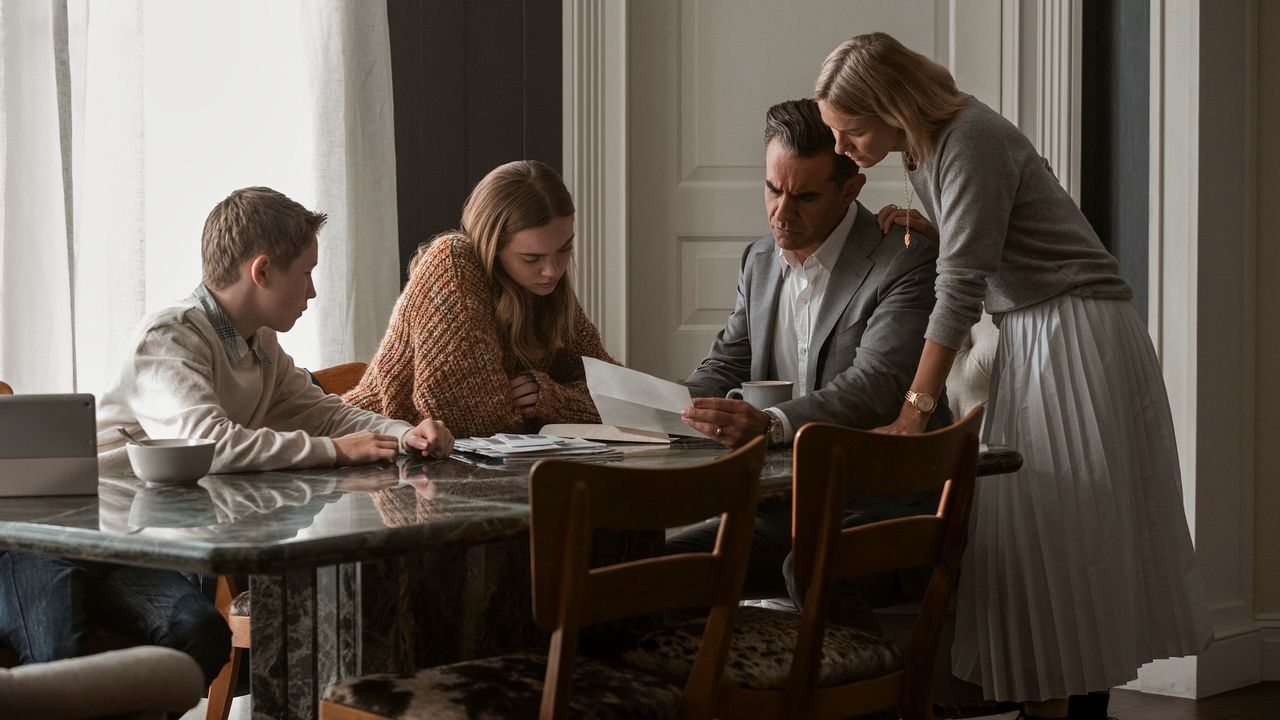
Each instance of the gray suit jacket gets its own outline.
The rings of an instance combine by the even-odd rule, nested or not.
[[[851,232],[833,269],[817,315],[807,359],[807,376],[813,380],[807,395],[778,404],[796,431],[807,422],[825,422],[866,429],[885,425],[897,417],[917,367],[935,297],[937,245],[922,236],[913,237],[910,247],[904,247],[901,227],[882,236],[874,215],[858,202]],[[693,395],[723,397],[727,391],[750,379],[795,379],[773,377],[773,337],[784,267],[772,236],[768,234],[744,250],[735,308],[704,360],[686,381]],[[929,421],[930,430],[951,423],[951,414],[943,398]]]

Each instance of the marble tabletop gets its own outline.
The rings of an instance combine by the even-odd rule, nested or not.
[[[210,475],[191,486],[151,486],[129,475],[100,477],[98,496],[7,498],[0,503],[0,549],[47,553],[77,558],[208,573],[266,573],[362,560],[437,547],[486,542],[520,536],[528,527],[527,481],[530,464],[486,468],[457,459],[426,460],[403,457],[397,463],[358,467]],[[696,439],[665,446],[622,447],[626,464],[657,468],[708,462],[724,452],[718,445]],[[771,451],[761,476],[761,498],[783,496],[790,492],[791,450]],[[1017,452],[1002,448],[984,448],[979,459],[980,475],[1011,473],[1022,464]]]

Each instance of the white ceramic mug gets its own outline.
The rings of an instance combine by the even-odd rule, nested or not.
[[[749,404],[758,409],[763,409],[774,406],[784,401],[792,399],[794,382],[781,380],[760,380],[744,382],[741,388],[734,388],[727,393],[726,397],[745,400]]]

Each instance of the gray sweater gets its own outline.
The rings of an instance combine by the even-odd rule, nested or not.
[[[974,97],[942,131],[934,153],[910,176],[924,209],[940,228],[940,252],[937,264],[936,301],[925,336],[928,340],[956,350],[985,307],[999,325],[1001,315],[1064,293],[1101,298],[1131,299],[1132,291],[1119,276],[1116,259],[1106,250],[1079,208],[1057,180],[1047,162],[1014,125]]]

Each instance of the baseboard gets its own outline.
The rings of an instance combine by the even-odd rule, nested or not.
[[[1147,693],[1187,698],[1202,698],[1255,684],[1263,680],[1263,627],[1256,621],[1229,628],[1219,628],[1211,645],[1197,657],[1161,659],[1139,669],[1139,679],[1122,687]],[[1274,627],[1275,668],[1280,671],[1280,622]]]
[[[1264,682],[1280,681],[1280,612],[1275,613],[1259,613],[1257,623],[1260,627],[1261,645],[1261,675]]]
[[[1231,628],[1217,630],[1214,641],[1197,659],[1197,680],[1195,697],[1202,698],[1259,683],[1262,678],[1262,634],[1257,622],[1250,622]]]

